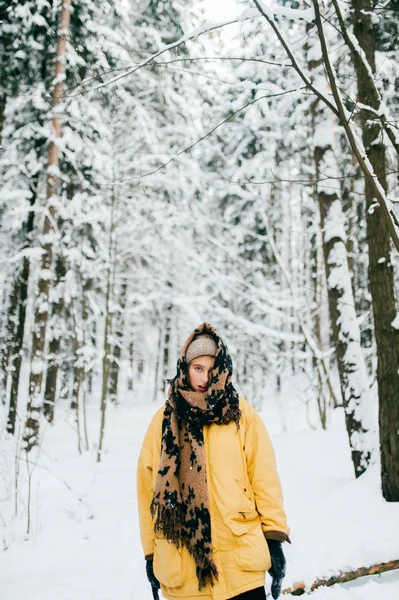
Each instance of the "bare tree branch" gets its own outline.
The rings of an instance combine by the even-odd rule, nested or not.
[[[231,112],[227,117],[220,122],[209,131],[190,145],[177,152],[174,156],[164,163],[151,171],[135,176],[127,178],[121,181],[117,181],[112,183],[124,184],[133,180],[139,180],[154,174],[160,171],[183,154],[191,150],[198,144],[211,135],[220,127],[246,108],[264,99],[268,99],[278,97],[301,90],[306,88],[296,88],[284,91],[279,93],[261,96],[245,104],[235,111]]]
[[[294,56],[287,43],[276,24],[263,9],[260,3],[256,0],[254,0],[254,3],[262,16],[263,16],[272,28],[280,42],[284,48],[292,63],[293,67],[304,82],[307,88],[311,89],[318,98],[324,102],[337,117],[339,117],[339,113],[337,109],[320,91],[315,88],[311,82],[305,75],[303,71],[299,66]]]
[[[238,61],[247,62],[253,62],[286,68],[293,68],[293,64],[285,64],[277,62],[264,60],[259,58],[253,57],[252,58],[228,56],[227,57],[213,56],[205,56],[203,57],[181,57],[173,59],[169,61],[159,61],[155,63],[156,65],[163,64],[170,64],[176,62],[186,62],[206,60]]]
[[[95,91],[114,83],[134,73],[141,68],[154,62],[156,58],[169,51],[175,49],[189,41],[196,38],[205,33],[207,33],[234,23],[240,23],[244,20],[250,20],[250,16],[243,19],[233,19],[225,22],[207,25],[206,25],[181,38],[175,42],[167,45],[163,48],[150,56],[143,61],[126,70],[126,72],[116,76],[90,89],[90,91]],[[82,81],[81,86],[92,80],[92,76],[86,80]],[[80,92],[75,95],[77,96],[86,92]]]

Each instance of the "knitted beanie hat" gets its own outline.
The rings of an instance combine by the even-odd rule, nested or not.
[[[201,356],[216,356],[217,347],[216,343],[214,339],[211,335],[207,334],[201,334],[193,340],[186,350],[185,358],[187,366],[194,358]]]

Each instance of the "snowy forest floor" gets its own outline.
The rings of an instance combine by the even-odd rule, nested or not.
[[[146,579],[138,528],[135,483],[136,462],[145,430],[158,404],[139,404],[108,407],[104,459],[98,465],[95,450],[79,455],[74,420],[70,410],[59,409],[54,426],[48,426],[44,433],[37,466],[33,470],[31,490],[31,535],[25,540],[27,521],[27,465],[21,460],[18,516],[13,518],[14,500],[15,442],[2,432],[0,436],[0,530],[4,549],[0,562],[0,600],[151,600],[151,593]],[[312,429],[303,417],[304,409],[291,387],[277,400],[291,403],[291,416],[284,432],[275,401],[265,404],[261,414],[273,438],[291,531],[292,546],[285,545],[289,569],[283,587],[288,587],[297,581],[311,582],[338,572],[399,558],[399,504],[387,504],[380,494],[379,466],[375,465],[358,480],[354,480],[342,412],[336,409],[329,430]],[[311,595],[317,600],[399,600],[399,572],[392,572],[381,576],[364,578],[352,583],[319,589]],[[93,448],[99,431],[99,407],[89,406],[89,438]]]

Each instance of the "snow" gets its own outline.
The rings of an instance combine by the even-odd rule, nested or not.
[[[335,199],[331,204],[328,211],[328,215],[326,215],[324,226],[325,231],[324,236],[324,240],[325,244],[326,244],[335,238],[339,238],[345,241],[346,237],[344,224],[344,220],[341,203],[339,199]],[[339,263],[342,263],[343,259],[342,256],[339,260]],[[331,262],[337,262],[337,259],[331,259]],[[339,285],[339,280],[335,283]]]
[[[79,455],[74,420],[70,410],[57,407],[55,426],[45,426],[36,466],[28,465],[32,475],[31,506],[31,533],[26,537],[27,515],[27,466],[21,454],[19,465],[20,472],[18,517],[14,517],[14,490],[15,440],[1,433],[0,471],[4,485],[0,486],[0,512],[4,529],[2,534],[3,552],[0,564],[1,597],[10,600],[151,600],[151,592],[146,579],[139,535],[135,489],[136,462],[146,427],[159,405],[138,398],[117,406],[109,406],[102,464],[95,463],[99,426],[99,411],[96,405],[88,406],[89,451]],[[261,414],[272,436],[284,492],[286,508],[291,529],[292,545],[284,545],[289,566],[283,587],[289,587],[298,581],[312,582],[340,571],[398,558],[399,504],[384,502],[380,490],[379,465],[373,465],[358,481],[354,478],[342,410],[336,409],[328,431],[312,429],[306,422],[296,383],[292,381],[280,395],[270,393]],[[350,584],[321,589],[314,593],[315,600],[397,600],[399,576],[393,572],[378,578],[365,578]],[[278,405],[283,405],[286,412],[283,428]]]
[[[38,375],[43,372],[44,362],[43,360],[37,359],[33,359],[31,362],[31,371],[33,375]]]

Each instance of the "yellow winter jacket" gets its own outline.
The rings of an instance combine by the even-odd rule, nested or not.
[[[276,468],[274,453],[269,436],[261,418],[246,400],[240,397],[240,406],[242,413],[239,430],[233,421],[226,425],[209,424],[203,427],[212,540],[213,556],[220,577],[213,587],[207,586],[199,592],[194,561],[185,547],[178,549],[159,534],[155,534],[150,509],[160,459],[163,407],[157,411],[146,433],[138,462],[137,488],[141,539],[145,557],[154,554],[154,573],[160,582],[163,596],[168,599],[181,598],[187,600],[226,600],[247,591],[264,585],[265,575],[271,564],[266,537],[283,541],[288,539],[289,531],[286,520],[280,483]]]

